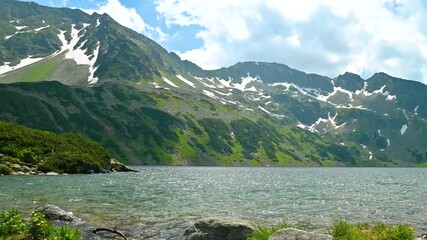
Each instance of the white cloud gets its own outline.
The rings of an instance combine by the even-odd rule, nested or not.
[[[156,9],[163,17],[169,26],[177,25],[184,26],[196,25],[202,29],[195,37],[200,38],[204,44],[199,48],[180,53],[180,56],[209,69],[231,65],[239,61],[251,60],[280,62],[304,71],[319,73],[334,77],[348,70],[368,77],[375,72],[382,71],[400,77],[427,82],[427,12],[427,5],[424,0],[405,1],[401,0],[309,0],[290,1],[278,0],[219,0],[215,1],[203,0],[158,0]]]
[[[153,27],[145,23],[143,19],[139,14],[135,8],[131,8],[127,7],[120,2],[120,0],[106,0],[108,1],[99,3],[97,9],[89,9],[83,10],[89,13],[97,12],[97,13],[101,14],[105,13],[112,17],[116,21],[122,25],[134,30],[147,36],[159,42],[167,40],[170,37],[165,33],[158,27]]]

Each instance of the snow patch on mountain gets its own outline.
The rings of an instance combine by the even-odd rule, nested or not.
[[[90,62],[89,72],[90,74],[88,78],[89,85],[90,84],[94,84],[98,82],[99,78],[94,76],[95,72],[98,68],[100,66],[95,66],[96,62],[97,61],[100,49],[100,43],[98,40],[96,49],[94,51],[93,55],[89,58]]]
[[[153,84],[155,89],[161,89],[162,87],[156,83],[154,82],[151,83]]]
[[[401,135],[405,134],[408,128],[408,126],[409,125],[405,124],[401,127],[400,131]]]
[[[0,67],[0,76],[8,72],[24,67],[30,65],[39,61],[43,60],[45,58],[32,58],[32,56],[31,55],[26,58],[21,60],[20,63],[14,66],[11,66],[9,62],[5,62],[5,64],[1,66]]]
[[[71,25],[71,39],[68,43],[65,36],[66,31],[60,30],[58,37],[62,43],[62,46],[60,51],[53,55],[57,55],[63,52],[66,52],[65,57],[66,59],[70,59],[75,61],[77,65],[89,65],[89,72],[88,83],[93,84],[97,83],[99,79],[96,77],[94,77],[95,72],[99,66],[95,66],[99,54],[100,48],[100,42],[98,41],[95,49],[92,54],[88,54],[88,49],[84,47],[87,41],[80,42],[81,38],[85,35],[80,33],[86,29],[91,24],[84,23],[82,29],[76,29],[76,25],[74,24]]]
[[[316,129],[317,126],[322,123],[327,123],[328,121],[328,119],[321,118],[320,117],[317,121],[310,126],[309,126],[307,130],[311,131],[312,132],[319,132]]]
[[[44,26],[39,28],[34,29],[33,31],[37,32],[36,33],[42,30],[50,27],[50,25],[46,25],[48,26]]]
[[[271,115],[273,114],[261,106],[258,105],[258,108],[262,110],[264,112],[270,115]]]
[[[258,108],[264,112],[270,115],[271,116],[278,118],[283,118],[286,116],[282,115],[276,114],[269,111],[263,107],[259,105],[258,104]]]
[[[387,95],[387,96],[386,100],[390,101],[398,99],[397,98],[397,96],[395,95]]]
[[[217,78],[217,80],[220,84],[219,83],[218,88],[222,88],[226,87],[229,88],[233,88],[231,84],[231,80],[230,78],[227,82],[226,80]]]
[[[15,33],[11,35],[6,36],[5,39],[6,40],[7,40],[12,37],[16,35],[18,32]]]
[[[162,77],[163,81],[169,85],[176,88],[180,88],[170,80],[164,77]]]
[[[211,88],[217,88],[217,86],[213,85],[214,84],[216,83],[213,80],[213,79],[206,78],[206,80],[210,82],[211,84],[204,82],[204,79],[200,77],[194,77],[195,79],[205,86]]]
[[[217,99],[216,95],[213,93],[207,90],[202,90],[203,94],[211,98],[216,99]]]
[[[182,76],[179,74],[175,76],[177,77],[177,78],[185,83],[190,86],[194,88],[196,88],[195,84],[192,82],[186,79]]]
[[[225,96],[230,96],[233,94],[231,92],[225,93],[215,90],[211,90],[214,92],[220,95]]]
[[[340,125],[337,125],[335,121],[336,118],[338,114],[337,113],[333,116],[335,117],[331,117],[330,113],[328,113],[328,119],[329,121],[335,129],[338,129],[342,127],[347,123],[345,122]]]
[[[23,29],[29,27],[27,26],[13,26],[19,31]]]
[[[321,95],[317,98],[322,101],[327,102],[328,99],[333,96],[339,92],[343,93],[344,94],[348,95],[349,101],[352,102],[354,101],[353,97],[353,93],[347,90],[340,87],[338,87],[334,86],[334,88],[333,92],[326,96],[323,96]]]
[[[296,126],[300,128],[305,130],[306,128],[307,130],[307,126],[302,123],[298,121],[298,124]]]
[[[96,22],[96,23],[95,27],[99,27],[100,23],[100,19],[98,18]]]
[[[241,79],[241,83],[235,83],[233,84],[233,88],[237,89],[243,92],[248,91],[257,91],[257,89],[253,86],[249,88],[247,88],[247,85],[252,82],[258,82],[262,83],[262,81],[257,77],[251,77],[248,73],[248,76],[246,77],[242,77]]]

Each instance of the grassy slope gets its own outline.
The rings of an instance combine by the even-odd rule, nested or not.
[[[273,118],[260,118],[258,114],[244,112],[232,107],[209,101],[204,95],[189,94],[183,98],[168,90],[148,92],[146,86],[130,85],[119,83],[108,83],[92,88],[71,88],[56,82],[43,82],[39,83],[24,83],[8,85],[0,85],[0,120],[12,121],[32,127],[56,132],[73,131],[82,133],[109,149],[117,158],[136,164],[187,165],[256,165],[318,166],[355,165],[361,156],[357,149],[324,142],[319,136],[292,126],[284,126],[275,122]]]
[[[50,132],[37,130],[10,123],[0,122],[0,152],[4,155],[0,161],[0,165],[10,166],[10,163],[16,163],[25,164],[31,166],[37,166],[38,171],[49,172],[49,171],[71,173],[90,173],[91,171],[98,172],[105,170],[109,165],[111,157],[109,153],[103,148],[91,140],[81,135],[67,133],[59,135]]]

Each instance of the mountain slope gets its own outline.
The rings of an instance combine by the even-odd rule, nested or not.
[[[107,83],[91,88],[72,88],[56,82],[44,82],[40,83],[21,83],[10,85],[0,85],[0,119],[21,123],[36,128],[58,132],[69,131],[76,131],[84,133],[110,150],[118,157],[134,163],[155,164],[216,165],[293,165],[297,166],[318,165],[354,165],[359,158],[357,149],[337,145],[325,142],[315,134],[292,126],[284,127],[278,124],[272,119],[265,119],[258,115],[242,113],[236,108],[228,107],[210,102],[204,95],[183,97],[154,92],[148,92],[120,83]],[[169,109],[169,113],[158,109]]]
[[[68,133],[59,135],[49,132],[32,129],[10,123],[0,122],[0,153],[2,153],[0,157],[0,174],[11,174],[12,168],[21,168],[29,171],[31,166],[36,171],[66,173],[97,173],[107,171],[110,164],[111,156],[106,150],[94,142],[80,135]],[[26,167],[15,166],[18,164]]]
[[[24,76],[25,81],[54,80],[58,79],[70,85],[86,85],[83,83],[96,83],[98,79],[119,79],[131,81],[140,81],[144,79],[152,79],[156,76],[161,76],[160,72],[166,70],[173,73],[177,69],[199,71],[198,67],[188,62],[183,62],[174,54],[167,51],[151,40],[131,30],[121,26],[107,15],[100,15],[96,13],[89,15],[79,10],[50,8],[31,3],[27,3],[10,0],[0,1],[0,24],[4,30],[0,32],[0,73],[9,75],[0,77],[1,82],[14,82],[16,78]],[[31,63],[42,63],[48,61],[56,65],[49,73],[36,74],[44,69],[43,63],[30,68],[24,68]],[[10,72],[17,69],[21,69],[18,76]]]
[[[226,68],[206,71],[191,62],[185,61],[144,36],[121,26],[107,15],[87,14],[78,10],[58,9],[10,0],[0,2],[0,83],[15,83],[8,85],[0,85],[0,119],[38,128],[60,132],[72,130],[83,133],[114,152],[115,156],[133,163],[155,164],[232,165],[365,165],[369,166],[398,165],[411,166],[427,164],[427,107],[424,99],[427,94],[427,88],[424,84],[392,77],[380,72],[365,80],[356,74],[345,73],[335,78],[306,73],[278,63],[242,62]],[[23,84],[19,82],[37,82],[42,80],[61,81]]]

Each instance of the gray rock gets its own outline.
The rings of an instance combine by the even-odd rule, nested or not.
[[[192,226],[185,231],[184,235],[183,240],[245,240],[249,237],[253,230],[252,226],[247,222],[237,219],[222,219],[211,218],[207,219],[204,219],[197,222]]]
[[[132,169],[126,166],[115,159],[111,159],[110,163],[110,167],[109,167],[108,171],[115,172],[139,172],[139,171]]]
[[[48,176],[57,176],[61,174],[54,172],[53,172],[49,172],[45,174]]]
[[[11,166],[12,170],[17,171],[22,171],[22,167],[20,165],[16,164],[11,164]]]
[[[21,165],[21,170],[26,173],[28,173],[32,171],[32,169],[27,166],[23,165],[22,167]]]
[[[269,240],[333,240],[333,237],[329,235],[323,234],[318,234],[305,231],[291,228],[285,228],[287,229],[282,229],[278,231],[271,236],[270,236]]]
[[[44,213],[47,219],[53,221],[60,221],[75,222],[79,222],[77,221],[81,220],[74,216],[72,212],[67,212],[60,208],[56,206],[52,205],[45,205],[35,211],[38,212]]]
[[[426,240],[427,238],[427,234],[422,234],[415,239],[416,240]]]
[[[0,153],[0,158],[1,160],[4,156],[4,154]]]

